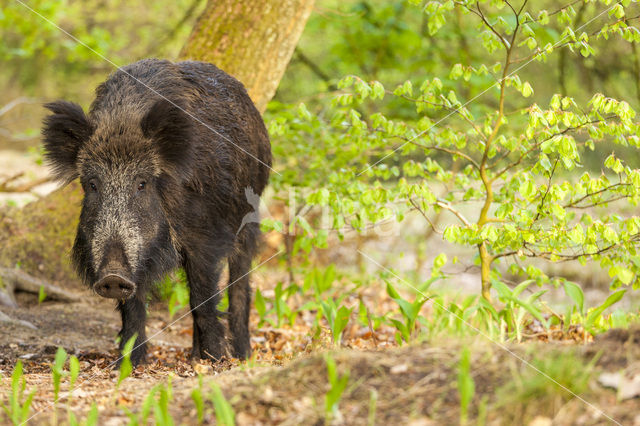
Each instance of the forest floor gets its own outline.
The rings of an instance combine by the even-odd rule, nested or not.
[[[463,423],[465,417],[460,389],[465,380],[475,387],[468,408],[469,423],[484,424],[574,425],[615,424],[640,424],[640,328],[610,331],[593,339],[583,332],[557,340],[532,338],[521,343],[497,344],[480,335],[462,338],[441,334],[414,339],[413,343],[399,347],[395,339],[396,330],[384,324],[374,329],[350,320],[339,346],[333,344],[325,323],[319,332],[312,327],[317,316],[313,309],[301,309],[307,301],[294,294],[287,302],[298,313],[294,325],[261,323],[254,306],[251,316],[253,358],[245,362],[231,359],[215,364],[190,362],[191,316],[185,308],[170,316],[165,302],[151,305],[146,334],[151,338],[147,364],[137,367],[116,391],[118,373],[112,367],[118,357],[115,340],[121,322],[112,301],[103,299],[76,285],[64,287],[80,295],[80,302],[64,303],[49,301],[38,303],[36,296],[18,292],[18,308],[2,308],[8,316],[32,323],[37,329],[4,323],[0,327],[0,402],[7,404],[12,391],[10,377],[18,359],[23,362],[26,393],[34,391],[28,424],[52,424],[56,405],[59,423],[67,424],[67,409],[83,420],[94,403],[100,415],[97,424],[122,424],[141,417],[150,394],[153,398],[152,417],[159,424],[157,409],[162,404],[157,385],[169,390],[167,410],[176,424],[195,424],[198,420],[198,410],[193,395],[200,388],[206,402],[202,420],[207,424],[217,420],[210,386],[216,382],[231,406],[238,424],[403,424],[422,425]],[[62,381],[59,403],[55,404],[51,368],[59,346],[80,360],[80,375],[70,396],[68,378]],[[380,316],[398,309],[382,287],[364,286],[356,294],[338,289],[346,306],[355,307],[363,301]],[[334,360],[338,377],[349,377],[344,391],[337,398],[337,410],[326,410],[325,399],[339,386],[330,384],[327,366]],[[274,300],[274,271],[252,275],[254,284],[268,300]],[[324,264],[338,260],[351,264],[357,261],[352,250],[328,250],[333,257]],[[477,276],[462,281],[458,272],[456,283],[446,282],[441,285],[457,289],[477,285]],[[371,248],[383,252],[402,252],[404,248],[373,242]],[[12,194],[7,197],[20,206],[29,201],[33,195]],[[465,348],[471,348],[468,371],[460,367]],[[590,277],[598,275],[582,267],[576,271]],[[0,409],[0,424],[9,423],[5,411]],[[591,299],[599,301],[604,293],[599,290]],[[426,302],[425,316],[434,309]]]
[[[171,321],[164,303],[151,306],[147,330],[151,343],[147,364],[137,367],[116,393],[117,373],[110,367],[117,358],[114,340],[120,321],[111,302],[84,291],[82,301],[77,303],[37,302],[33,296],[19,295],[20,308],[5,310],[10,316],[32,322],[38,330],[16,325],[3,325],[0,329],[0,396],[10,393],[10,375],[17,360],[23,360],[27,391],[35,389],[29,424],[51,424],[54,407],[51,368],[56,350],[61,346],[80,359],[80,374],[71,399],[68,394],[68,383],[63,381],[57,416],[66,424],[66,409],[83,419],[93,403],[97,405],[100,424],[121,424],[129,421],[128,412],[140,412],[144,399],[157,384],[170,382],[170,402],[168,409],[176,424],[194,424],[198,413],[191,394],[197,388],[209,390],[212,382],[217,383],[233,409],[237,424],[372,424],[403,424],[424,425],[461,423],[461,402],[458,383],[461,379],[460,360],[464,347],[472,347],[469,375],[476,388],[467,412],[470,419],[479,424],[640,424],[640,398],[618,398],[623,393],[640,395],[640,329],[613,330],[586,344],[531,341],[519,344],[497,345],[481,336],[462,339],[438,338],[398,347],[382,328],[375,332],[356,326],[345,331],[340,350],[333,346],[328,335],[311,336],[304,317],[295,326],[257,327],[256,312],[252,314],[253,357],[247,362],[230,360],[215,364],[190,362],[191,320],[187,310],[179,311]],[[339,399],[338,409],[327,415],[324,398],[331,389],[327,373],[327,357],[335,361],[339,376],[348,375],[348,384]],[[212,422],[215,417],[210,400],[204,412],[204,422]],[[618,383],[619,393],[602,385],[607,378]],[[205,379],[199,383],[198,373]]]

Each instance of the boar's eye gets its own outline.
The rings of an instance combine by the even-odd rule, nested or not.
[[[97,192],[97,185],[93,182],[89,182],[89,187],[92,192]]]
[[[138,188],[137,186],[138,191],[142,191],[144,190],[146,186],[146,182],[145,181],[141,181],[140,183],[139,181]]]

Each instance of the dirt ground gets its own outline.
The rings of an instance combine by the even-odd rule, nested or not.
[[[205,389],[215,381],[235,410],[237,424],[326,424],[324,397],[329,389],[325,356],[329,354],[335,360],[340,375],[349,374],[349,383],[339,403],[339,410],[329,422],[336,424],[367,424],[370,418],[377,424],[457,424],[460,420],[460,399],[457,386],[458,364],[463,346],[471,346],[471,376],[475,384],[475,393],[469,409],[470,422],[481,424],[640,424],[640,402],[638,398],[618,400],[615,390],[605,388],[598,383],[600,373],[623,371],[631,375],[637,370],[640,357],[640,329],[611,331],[587,345],[534,343],[507,346],[510,353],[481,337],[465,341],[428,341],[399,348],[361,345],[365,349],[333,349],[325,338],[312,339],[296,328],[258,328],[253,320],[252,341],[255,356],[246,364],[233,360],[215,364],[191,364],[188,357],[191,340],[191,317],[183,311],[170,320],[164,305],[152,306],[147,327],[148,336],[152,336],[148,364],[140,367],[123,383],[117,397],[113,391],[118,375],[109,367],[116,359],[114,338],[119,328],[119,319],[112,302],[86,293],[81,303],[45,302],[39,305],[32,295],[19,296],[20,308],[5,311],[9,315],[34,323],[37,331],[17,325],[3,325],[0,329],[0,395],[7,395],[10,384],[8,379],[17,359],[23,360],[28,389],[36,389],[32,410],[34,424],[49,424],[53,410],[52,399],[51,365],[57,347],[61,346],[80,359],[81,372],[71,401],[66,394],[67,384],[63,384],[59,418],[67,419],[63,410],[69,405],[78,416],[86,415],[92,402],[98,405],[100,424],[120,424],[128,422],[127,411],[136,412],[151,389],[159,383],[171,381],[172,399],[170,410],[177,424],[196,423],[197,413],[190,394],[198,385],[198,373],[203,373]],[[589,385],[580,392],[581,401],[550,381],[540,380],[540,373],[532,370],[517,357],[528,361],[566,387],[572,388],[566,374],[585,375]],[[208,403],[204,422],[215,422],[212,405]],[[554,361],[555,370],[545,371],[544,359]],[[587,364],[595,358],[595,367],[591,372]]]

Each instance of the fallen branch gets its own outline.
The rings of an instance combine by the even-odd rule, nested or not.
[[[45,183],[52,181],[52,177],[45,177],[21,184],[17,185],[12,185],[12,183],[23,176],[24,176],[24,172],[20,172],[12,176],[10,176],[0,182],[0,192],[9,193],[29,192],[34,188]]]
[[[18,269],[0,268],[0,280],[4,287],[7,294],[12,297],[14,291],[18,290],[30,293],[39,294],[42,288],[45,293],[47,298],[64,302],[75,302],[80,300],[79,296],[66,290],[38,278],[32,276]],[[0,303],[3,301],[0,298]]]
[[[41,101],[37,98],[23,97],[18,97],[0,108],[0,116],[4,115],[19,105],[27,103],[29,104],[38,103]]]

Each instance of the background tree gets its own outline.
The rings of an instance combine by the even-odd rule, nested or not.
[[[314,0],[272,0],[265,2],[258,2],[250,0],[222,1],[211,0],[201,15],[180,55],[183,59],[197,59],[213,63],[242,82],[245,86],[260,112],[264,112],[269,101],[273,97],[313,8]]]

